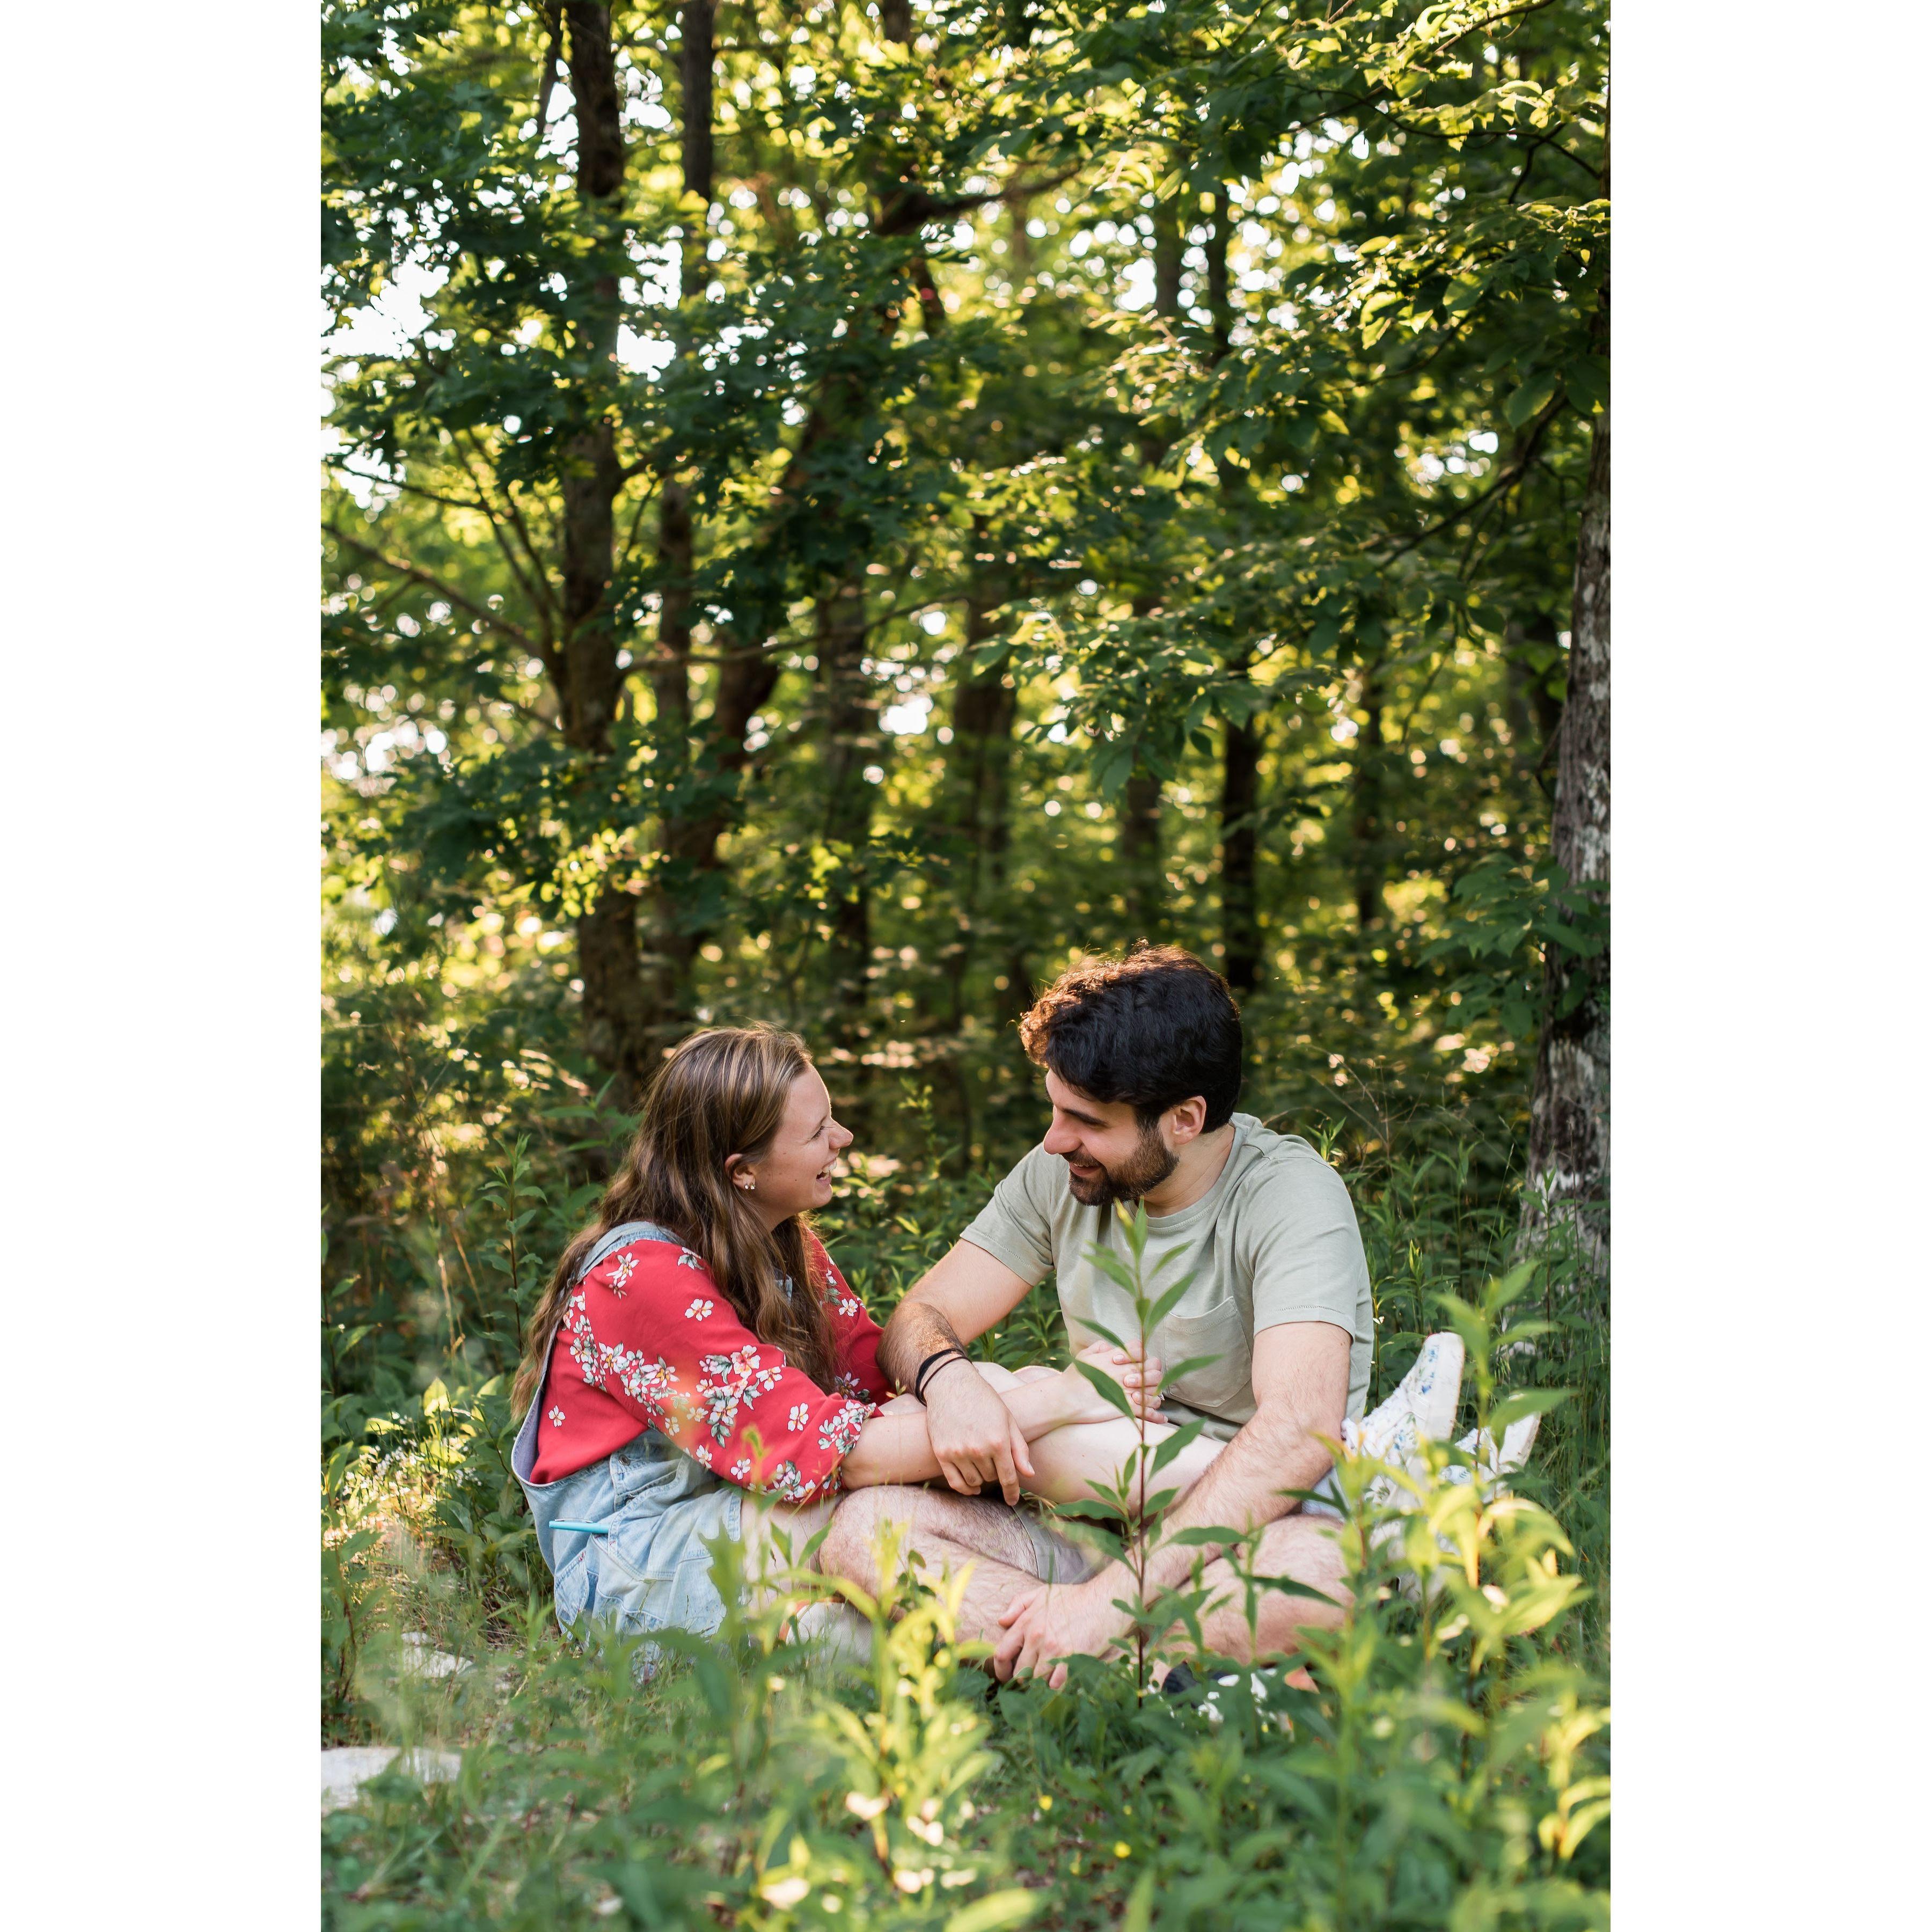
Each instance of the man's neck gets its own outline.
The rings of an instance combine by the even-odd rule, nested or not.
[[[1234,1144],[1235,1130],[1232,1123],[1196,1138],[1180,1151],[1175,1169],[1158,1186],[1142,1198],[1149,1216],[1163,1216],[1180,1212],[1202,1199],[1220,1179]]]

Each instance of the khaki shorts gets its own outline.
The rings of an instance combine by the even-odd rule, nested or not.
[[[1064,1529],[1041,1515],[1028,1498],[1012,1512],[1026,1534],[1037,1561],[1034,1566],[1042,1580],[1054,1584],[1078,1583],[1096,1573],[1107,1559],[1100,1551],[1075,1539],[1079,1534],[1078,1526],[1069,1522]]]

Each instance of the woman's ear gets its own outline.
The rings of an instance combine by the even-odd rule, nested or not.
[[[724,1170],[728,1184],[736,1190],[749,1195],[756,1192],[756,1177],[742,1155],[734,1154],[726,1159]]]

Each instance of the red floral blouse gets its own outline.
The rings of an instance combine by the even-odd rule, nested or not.
[[[700,1462],[737,1486],[794,1502],[837,1492],[839,1467],[866,1420],[892,1394],[876,1361],[880,1331],[815,1239],[811,1244],[829,1310],[840,1370],[831,1392],[820,1388],[774,1346],[760,1342],[740,1318],[695,1252],[648,1238],[628,1244],[604,1258],[570,1293],[538,1400],[543,1409],[532,1480],[548,1483],[586,1468],[652,1426]]]

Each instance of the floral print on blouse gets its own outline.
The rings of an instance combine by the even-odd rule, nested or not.
[[[544,1417],[532,1480],[556,1481],[616,1451],[650,1426],[732,1484],[791,1502],[836,1493],[840,1466],[869,1416],[892,1394],[877,1363],[880,1330],[815,1240],[811,1244],[840,1365],[832,1390],[821,1389],[773,1345],[761,1342],[741,1322],[698,1253],[668,1243],[643,1239],[608,1255],[570,1292],[539,1400]]]

